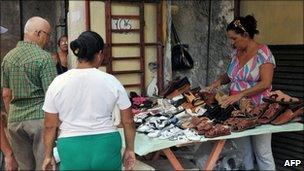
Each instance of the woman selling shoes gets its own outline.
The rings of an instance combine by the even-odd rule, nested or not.
[[[60,122],[60,133],[57,144],[58,151],[61,162],[60,165],[60,170],[122,170],[121,150],[122,144],[121,137],[112,120],[112,112],[116,104],[121,112],[121,119],[124,130],[126,147],[123,158],[124,165],[127,170],[132,169],[135,163],[134,142],[135,130],[134,128],[133,115],[130,108],[131,104],[127,94],[120,82],[114,76],[98,70],[104,58],[102,53],[104,45],[103,40],[96,32],[86,31],[81,34],[77,39],[71,42],[70,46],[73,52],[77,57],[79,62],[76,69],[72,69],[56,77],[49,87],[47,91],[43,108],[45,112],[45,130],[44,135],[45,153],[45,157],[43,165],[43,170],[54,169],[55,165],[52,152],[57,128]]]
[[[271,52],[267,46],[259,43],[254,40],[254,36],[260,32],[257,29],[257,22],[253,16],[248,15],[245,17],[239,17],[233,20],[226,28],[227,34],[234,48],[234,50],[231,55],[232,59],[228,67],[227,72],[214,82],[210,86],[206,88],[206,91],[212,91],[224,84],[231,83],[230,88],[230,96],[225,99],[223,104],[226,105],[237,103],[244,97],[252,99],[255,106],[263,103],[262,98],[269,95],[272,88],[271,86],[275,64],[275,60]],[[244,165],[247,170],[254,169],[253,160],[253,152],[260,170],[276,170],[271,148],[271,134],[264,134],[262,135],[258,135],[247,137],[237,139],[243,142],[244,146],[244,154],[246,155],[244,159]]]

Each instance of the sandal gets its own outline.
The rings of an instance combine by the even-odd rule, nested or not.
[[[303,115],[304,107],[304,103],[299,104],[301,105],[297,105],[293,107],[288,108],[285,112],[280,115],[275,119],[271,122],[271,124],[276,125],[280,125],[288,122],[291,121],[300,116]]]
[[[196,125],[197,130],[200,131],[207,131],[213,128],[213,121],[208,118],[205,118],[205,119],[201,121],[198,125]]]
[[[240,110],[235,110],[231,112],[231,117],[246,117],[246,114]]]
[[[272,121],[273,120],[279,115],[285,111],[286,107],[287,106],[283,106],[278,103],[274,103],[270,104],[268,108],[265,112],[264,115],[263,113],[259,119],[260,123],[265,124],[266,124]]]
[[[259,118],[267,109],[269,105],[269,103],[264,103],[260,104],[253,109],[250,113],[248,113],[250,116]]]
[[[276,90],[276,91],[271,92],[271,94],[276,94],[277,96],[277,101],[287,104],[294,103],[299,103],[300,101],[298,98],[292,97],[284,93],[280,90]]]
[[[265,97],[262,99],[264,102],[273,103],[278,103],[283,105],[287,105],[297,103],[295,104],[300,103],[301,103],[299,99],[298,98],[294,98],[288,95],[283,93],[282,91],[278,90],[274,92],[271,92],[271,95],[269,97]]]
[[[261,99],[265,102],[272,103],[277,103],[277,102],[276,98],[279,96],[277,94],[273,94],[268,97],[264,97]]]
[[[259,125],[258,119],[256,118],[240,118],[236,120],[238,121],[233,124],[235,125],[232,125],[233,130],[232,128],[232,130],[236,132],[244,131],[244,130],[253,128],[258,125]]]
[[[195,127],[193,123],[190,122],[192,121],[188,121],[184,122],[180,124],[180,128],[185,129],[190,129]]]
[[[205,132],[204,136],[207,138],[212,138],[220,136],[229,135],[231,134],[231,131],[229,127],[221,124],[216,124],[213,128]]]
[[[205,117],[201,117],[193,116],[191,119],[191,123],[195,126],[196,126],[201,122],[204,120],[209,120],[209,118]]]
[[[249,113],[254,109],[254,105],[252,100],[250,99],[244,98],[240,100],[240,105],[239,103],[240,110],[244,113]]]

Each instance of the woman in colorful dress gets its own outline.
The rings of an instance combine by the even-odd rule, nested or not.
[[[72,69],[56,77],[50,85],[47,91],[43,108],[45,112],[45,129],[44,133],[45,155],[43,166],[43,170],[55,169],[55,164],[52,150],[55,142],[56,135],[56,131],[59,125],[60,133],[57,142],[57,146],[60,159],[60,170],[122,170],[122,161],[127,170],[132,169],[135,163],[134,142],[135,130],[131,108],[131,104],[127,94],[121,83],[112,75],[106,73],[99,70],[104,58],[102,53],[104,45],[103,39],[97,33],[90,31],[85,31],[78,38],[70,43],[70,48],[77,57],[79,62],[76,69]],[[124,129],[125,145],[124,157],[121,157],[122,139],[112,119],[112,112],[115,106],[119,107],[121,115],[121,122]]]
[[[228,67],[227,72],[214,82],[210,86],[206,88],[207,91],[211,91],[221,86],[221,85],[230,83],[230,96],[223,101],[223,105],[233,104],[240,101],[243,98],[251,98],[255,106],[263,103],[262,98],[269,95],[272,88],[272,82],[275,65],[275,59],[268,47],[255,41],[254,36],[260,32],[257,29],[257,21],[253,16],[249,15],[245,17],[239,17],[233,20],[227,27],[227,34],[235,50],[231,54],[231,61]],[[248,170],[254,169],[253,161],[255,156],[259,169],[260,170],[275,170],[275,165],[272,153],[271,144],[271,134],[263,134],[241,138],[239,139],[244,146],[244,155],[245,153],[244,161],[245,169]]]

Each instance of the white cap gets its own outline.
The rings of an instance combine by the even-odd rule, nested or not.
[[[1,30],[1,34],[7,32],[9,30],[7,28],[0,26]]]

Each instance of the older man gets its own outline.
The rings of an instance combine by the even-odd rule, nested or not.
[[[42,165],[44,149],[43,144],[43,122],[44,114],[42,109],[45,93],[49,85],[56,75],[56,69],[52,59],[51,54],[43,50],[44,47],[48,42],[50,38],[51,28],[49,23],[44,19],[40,17],[32,17],[26,22],[24,30],[24,41],[18,42],[17,46],[8,53],[4,58],[2,65],[2,80],[3,94],[2,92],[5,107],[8,112],[8,130],[9,138],[12,144],[13,151],[19,165],[19,169],[24,170],[40,170]]]

